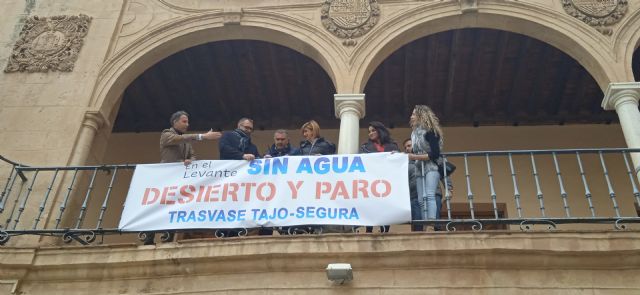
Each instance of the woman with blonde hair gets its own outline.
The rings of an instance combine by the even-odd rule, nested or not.
[[[300,143],[300,147],[295,155],[328,155],[335,154],[336,148],[334,144],[326,140],[320,136],[320,127],[318,123],[314,120],[310,120],[302,125],[301,132],[305,140]]]
[[[417,200],[412,200],[412,211],[419,211],[413,216],[420,216],[422,220],[429,219],[435,219],[437,207],[436,198],[436,192],[440,178],[437,162],[442,160],[440,154],[443,144],[443,133],[437,117],[429,107],[425,105],[416,105],[410,117],[410,125],[412,129],[411,137],[412,143],[412,152],[408,154],[410,161],[415,161],[415,169],[417,193],[418,193]]]

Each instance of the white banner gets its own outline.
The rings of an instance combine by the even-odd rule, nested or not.
[[[319,156],[283,157],[245,161],[200,160],[188,166],[178,163],[137,165],[132,180],[118,229],[125,231],[145,231],[170,229],[243,228],[301,225],[305,224],[322,225],[383,225],[403,223],[411,221],[408,181],[408,159],[405,153],[375,153],[371,154]]]

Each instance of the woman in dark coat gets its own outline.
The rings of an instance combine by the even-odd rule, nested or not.
[[[387,128],[380,122],[374,121],[369,123],[368,132],[368,141],[362,144],[360,148],[360,153],[367,153],[386,152],[399,151],[398,145],[391,139],[390,134]],[[389,231],[391,225],[387,225],[383,226],[380,226],[380,231],[384,233]],[[373,231],[373,227],[367,225],[366,229],[366,233],[370,233]]]
[[[326,140],[322,137],[320,137],[320,128],[318,123],[314,120],[310,120],[302,125],[301,130],[302,134],[305,139],[301,142],[299,150],[297,151],[295,155],[328,155],[335,154],[336,150],[336,146],[332,143]]]

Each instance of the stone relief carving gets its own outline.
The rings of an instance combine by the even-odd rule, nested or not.
[[[82,14],[78,16],[53,16],[48,18],[44,17],[33,16],[27,19],[23,27],[18,40],[16,41],[4,72],[38,72],[59,71],[68,72],[72,71],[80,50],[83,44],[83,39],[87,34],[92,18]]]
[[[126,13],[124,14],[120,36],[130,36],[135,34],[143,30],[150,24],[153,19],[153,8],[141,2],[135,1],[130,2],[130,3]]]
[[[322,23],[326,29],[338,37],[344,39],[343,44],[346,46],[354,46],[358,42],[353,39],[362,36],[374,27],[378,21],[380,15],[380,11],[377,0],[325,0],[321,10],[321,19]]]
[[[562,0],[562,4],[565,11],[570,15],[588,24],[596,29],[603,34],[608,35],[612,35],[612,29],[605,27],[619,22],[625,14],[628,8],[628,0]]]

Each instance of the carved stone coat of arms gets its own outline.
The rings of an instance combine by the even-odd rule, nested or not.
[[[628,8],[628,0],[562,0],[563,7],[567,13],[594,27],[603,34],[608,35],[612,33],[611,29],[605,27],[616,23],[622,19]]]
[[[377,22],[380,14],[380,10],[376,0],[326,0],[322,6],[321,15],[321,19],[324,27],[338,37],[344,39],[343,44],[348,46],[352,46],[356,44],[355,38],[362,36],[370,30]]]
[[[4,72],[38,72],[59,71],[69,72],[72,71],[80,50],[83,44],[83,39],[87,34],[91,20],[91,17],[84,15],[77,16],[65,16],[41,17],[35,16],[29,17],[26,21],[18,39],[14,45],[13,49]]]

